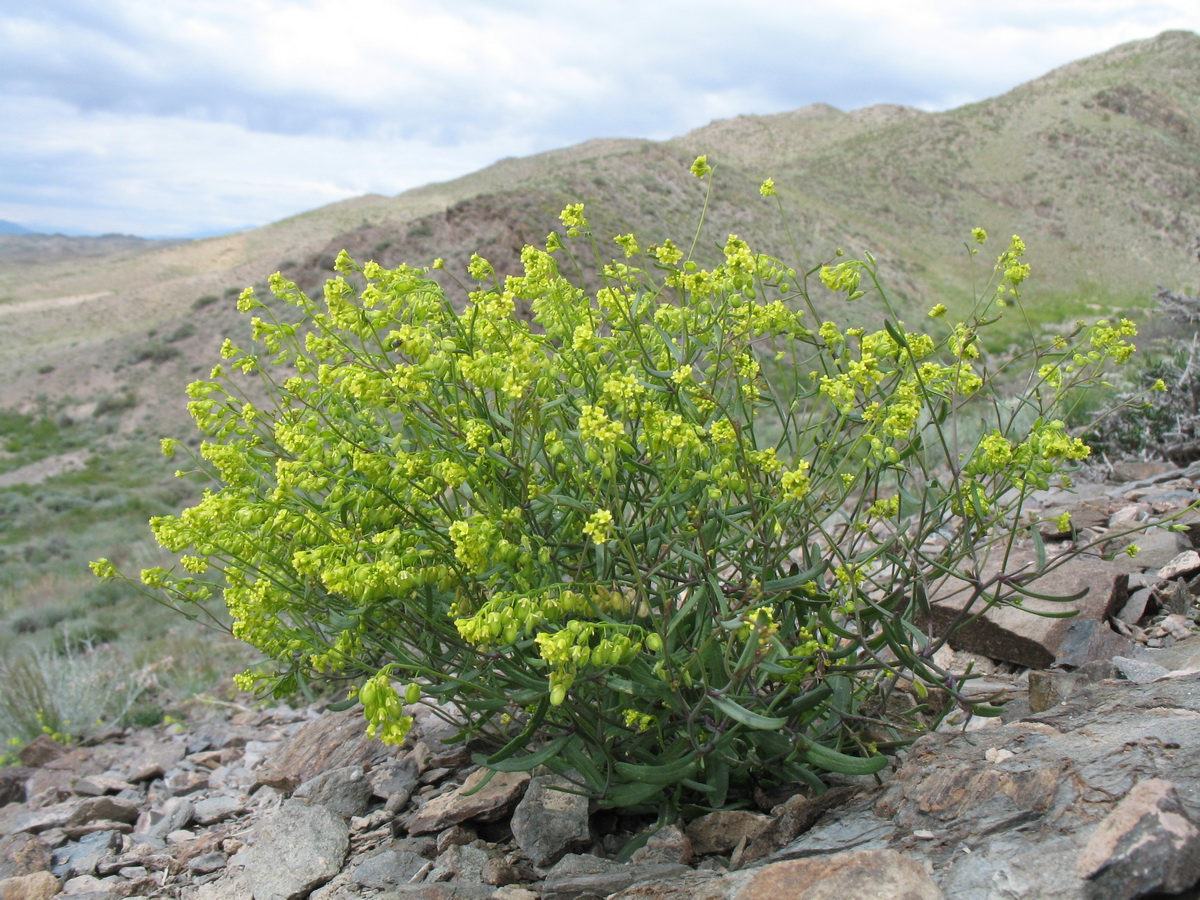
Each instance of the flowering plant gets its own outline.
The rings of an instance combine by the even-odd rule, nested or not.
[[[1131,324],[1099,322],[1029,350],[1028,382],[1015,399],[1002,395],[983,361],[980,339],[1028,274],[1019,237],[1002,252],[989,290],[961,322],[945,325],[946,307],[933,308],[935,334],[909,329],[891,307],[871,257],[797,271],[730,234],[716,265],[707,268],[671,241],[618,235],[612,259],[594,242],[582,204],[571,204],[544,248],[524,247],[523,274],[498,278],[486,260],[473,257],[466,305],[456,307],[426,269],[359,264],[342,254],[319,302],[276,273],[269,287],[296,315],[279,318],[248,289],[238,303],[253,319],[254,348],[226,344],[212,377],[190,385],[191,411],[205,436],[198,458],[220,484],[191,509],[151,521],[159,543],[180,554],[183,572],[147,569],[143,584],[183,609],[222,590],[237,635],[264,652],[272,672],[241,677],[243,686],[291,690],[315,673],[348,680],[374,735],[397,743],[407,734],[413,702],[452,710],[486,765],[502,771],[548,765],[609,806],[692,803],[716,808],[748,780],[820,783],[822,772],[873,773],[886,764],[880,752],[931,722],[923,702],[931,686],[968,702],[933,655],[949,635],[930,632],[925,613],[939,582],[955,576],[977,586],[974,611],[1020,600],[1026,572],[983,583],[983,563],[1032,532],[1019,522],[1025,499],[1089,452],[1052,414],[1061,399],[1131,353]],[[838,296],[882,309],[878,327],[845,327],[817,310]],[[260,376],[270,402],[253,403],[237,390],[230,369]],[[562,272],[582,270],[581,243],[595,262],[599,288],[589,293]],[[713,168],[701,157],[691,171],[711,182]],[[93,566],[103,578],[118,573],[103,559]]]

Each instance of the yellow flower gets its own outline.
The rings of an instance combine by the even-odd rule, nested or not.
[[[591,537],[595,545],[603,545],[612,539],[612,530],[613,516],[610,510],[600,509],[593,513],[583,527],[583,533]]]
[[[708,163],[706,155],[701,155],[696,158],[692,165],[690,170],[692,175],[698,178],[702,178],[712,173],[713,169]]]
[[[772,178],[767,178],[761,183],[759,190],[760,193],[764,198],[776,195],[776,192],[774,182]]]
[[[584,203],[567,204],[560,215],[561,222],[567,227],[568,236],[575,237],[586,231],[589,226],[583,213]]]

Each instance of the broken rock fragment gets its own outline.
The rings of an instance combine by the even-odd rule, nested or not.
[[[1077,873],[1087,881],[1086,896],[1091,900],[1124,900],[1156,892],[1176,893],[1193,886],[1200,877],[1200,833],[1183,808],[1173,784],[1165,779],[1150,779],[1137,784],[1092,833],[1078,861]]]

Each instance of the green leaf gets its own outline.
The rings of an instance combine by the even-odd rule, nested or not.
[[[1030,590],[1015,581],[1007,582],[1016,592],[1035,599],[1053,602],[1073,602],[1081,599],[1089,592],[1090,588],[1085,587],[1072,594],[1066,595],[1061,595],[1038,593]],[[1074,615],[1076,611],[1065,613],[1046,614],[1052,617],[1061,617]],[[1032,610],[1027,610],[1032,613],[1042,615],[1042,613]]]
[[[613,763],[616,773],[632,782],[660,785],[675,784],[693,775],[699,766],[700,758],[696,751],[692,751],[682,759],[658,765],[642,765],[619,761]]]
[[[1042,571],[1046,568],[1047,562],[1047,554],[1045,544],[1038,525],[1034,524],[1030,529],[1031,538],[1034,546],[1036,558],[1036,566],[1038,571]]]
[[[887,766],[888,761],[885,756],[859,757],[848,755],[811,741],[800,755],[810,764],[827,771],[848,775],[869,775],[877,773]]]
[[[988,718],[993,717],[997,717],[1003,714],[1004,710],[1002,707],[993,706],[983,703],[978,704],[973,704],[970,706],[972,714],[978,716]]]
[[[905,335],[897,329],[897,328],[890,320],[885,318],[884,321],[884,326],[889,335],[900,347],[907,348],[909,346]]]
[[[523,730],[498,751],[487,758],[485,764],[490,767],[494,767],[527,746],[543,720],[549,708],[550,702],[549,694],[544,694]]]
[[[786,718],[771,716],[766,716],[747,709],[726,697],[716,696],[709,697],[714,705],[723,713],[736,722],[752,729],[775,730],[783,728],[788,723]]]
[[[562,752],[563,758],[583,779],[591,790],[597,794],[603,793],[609,781],[595,764],[582,749],[582,742],[578,740],[573,740],[564,745]]]
[[[661,794],[663,790],[663,785],[656,783],[632,783],[613,786],[599,802],[602,808],[620,808],[638,806]]]
[[[551,741],[535,752],[520,756],[510,755],[494,762],[489,757],[485,757],[481,754],[476,754],[472,757],[477,764],[502,772],[515,772],[528,771],[542,764],[560,753],[564,745],[572,739],[573,735],[565,735]]]
[[[762,587],[764,593],[786,592],[794,590],[816,580],[827,568],[827,562],[823,560],[815,566],[800,573],[783,578],[766,581]]]
[[[832,688],[827,684],[822,684],[798,698],[778,711],[790,718],[800,715],[813,709],[829,698],[833,692]]]

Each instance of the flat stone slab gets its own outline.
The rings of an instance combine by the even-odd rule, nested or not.
[[[1065,603],[1022,597],[1021,608],[998,604],[969,624],[957,630],[949,642],[954,647],[1031,668],[1047,668],[1054,662],[1073,622],[1092,620],[1101,622],[1120,609],[1127,595],[1128,574],[1112,562],[1088,558],[1074,558],[1024,586],[1035,593],[1065,597],[1086,590],[1082,599]],[[935,633],[942,633],[961,617],[973,594],[972,586],[963,580],[950,578],[935,588],[930,605],[930,619]],[[1020,572],[1023,566],[1034,563],[1032,554],[1022,551],[1013,554],[1005,571],[1009,574]],[[979,576],[985,584],[1001,572],[999,562],[993,560]],[[971,614],[985,610],[984,597],[995,596],[996,586],[992,586],[971,608]],[[1072,618],[1046,618],[1030,612],[1062,613],[1069,610],[1077,614]]]
[[[468,776],[460,787],[436,797],[426,803],[404,822],[405,829],[412,835],[423,834],[444,829],[451,825],[474,819],[490,820],[498,817],[513,808],[523,793],[531,777],[525,772],[495,772],[480,768]],[[484,783],[490,774],[491,779]]]
[[[1200,818],[1200,675],[1190,674],[1144,684],[1108,680],[1083,686],[1050,710],[1001,726],[963,734],[929,734],[916,742],[887,786],[865,792],[777,852],[768,862],[817,856],[853,849],[889,849],[923,856],[932,865],[941,891],[956,900],[1090,900],[1138,895],[1095,892],[1113,886],[1096,874],[1125,865],[1129,855],[1118,840],[1103,841],[1096,832],[1128,797],[1144,815],[1117,817],[1123,822],[1150,817],[1173,824],[1141,828],[1158,835],[1156,848],[1172,851],[1155,863],[1155,871],[1190,873],[1195,847],[1188,824]],[[1173,799],[1138,801],[1137,786],[1155,778],[1174,785]],[[1179,839],[1172,843],[1162,835],[1176,825]],[[1094,840],[1111,849],[1107,856],[1095,850]]]
[[[299,785],[333,769],[357,766],[369,769],[374,761],[395,756],[396,749],[368,737],[361,707],[357,705],[347,710],[326,713],[316,720],[306,723],[293,735],[266,751],[267,755],[257,773],[260,783],[288,791],[295,790]]]
[[[255,842],[230,860],[233,877],[248,886],[255,900],[287,900],[303,896],[341,871],[349,845],[349,831],[344,821],[326,808],[299,800],[288,800],[263,820],[258,827]]]

